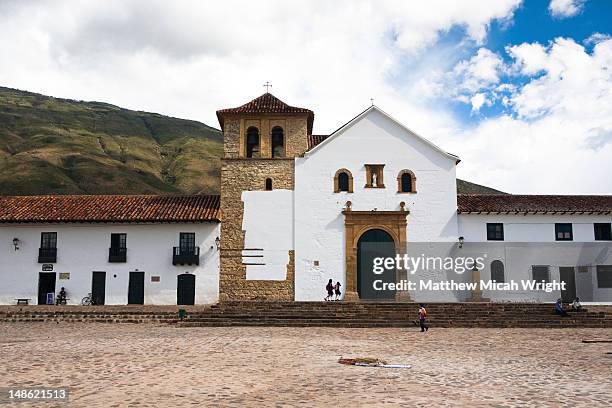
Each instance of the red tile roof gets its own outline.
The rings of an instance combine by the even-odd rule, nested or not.
[[[612,195],[518,195],[475,194],[471,195],[458,195],[458,213],[465,213],[544,213],[578,213],[601,214],[612,214]]]
[[[221,109],[216,112],[221,128],[224,128],[224,115],[249,114],[262,114],[266,113],[283,114],[308,114],[308,134],[312,133],[312,129],[314,118],[314,114],[311,110],[304,108],[290,106],[273,95],[269,93],[266,93],[245,104],[235,108]]]
[[[184,196],[124,195],[70,195],[50,196],[0,196],[0,223],[63,223],[76,222],[143,223],[157,222],[170,223],[188,223],[220,220],[220,196],[206,196],[202,195]]]
[[[308,149],[312,149],[313,148],[322,142],[330,136],[328,135],[309,135],[308,138]]]

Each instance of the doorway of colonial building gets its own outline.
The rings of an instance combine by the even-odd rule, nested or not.
[[[358,241],[357,250],[357,286],[359,298],[365,300],[391,300],[395,299],[395,290],[384,289],[383,283],[396,283],[396,269],[386,269],[380,274],[374,273],[374,262],[376,258],[394,258],[396,254],[395,244],[393,238],[385,231],[381,229],[370,229],[361,235]]]
[[[49,294],[55,295],[56,281],[56,272],[39,272],[38,298],[38,304],[43,305],[47,304],[48,293]],[[51,305],[53,301],[53,297],[51,297]]]
[[[92,274],[92,291],[91,289],[93,303],[96,305],[104,305],[105,301],[105,292],[106,272],[100,271],[94,271]]]
[[[410,301],[409,291],[375,291],[373,284],[376,279],[382,282],[399,282],[407,278],[405,270],[389,270],[380,275],[373,274],[372,265],[374,257],[393,257],[405,254],[407,246],[406,235],[407,217],[408,213],[403,202],[399,203],[399,211],[353,211],[351,202],[347,202],[346,208],[342,211],[345,223],[345,259],[346,283],[344,300],[351,301],[357,301],[361,299],[394,299],[400,301]]]
[[[195,301],[195,275],[185,273],[178,275],[177,280],[177,305],[194,305]]]
[[[575,272],[574,267],[559,267],[560,276],[560,280],[565,283],[565,290],[561,290],[561,297],[563,302],[572,302],[576,297],[576,289]]]
[[[144,272],[137,271],[133,272],[129,272],[128,295],[128,304],[144,304]]]

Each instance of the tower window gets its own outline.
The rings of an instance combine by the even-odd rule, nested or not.
[[[255,127],[250,127],[247,129],[246,142],[247,140],[246,147],[246,158],[258,158],[260,155],[260,143],[259,130]]]
[[[346,169],[339,169],[336,173],[334,179],[334,193],[342,192],[346,192],[353,193],[353,179],[352,175],[350,171]]]
[[[283,129],[279,126],[275,126],[271,131],[272,151],[272,158],[281,157],[285,157],[284,137],[284,133]]]
[[[398,193],[416,193],[416,178],[413,172],[409,170],[401,170],[398,176]]]
[[[270,178],[266,178],[265,183],[265,190],[267,191],[271,191],[273,189],[272,186],[272,179]]]

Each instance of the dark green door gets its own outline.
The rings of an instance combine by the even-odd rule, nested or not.
[[[56,272],[39,272],[38,299],[38,304],[43,305],[47,304],[47,294],[50,293],[55,294],[56,280]]]
[[[565,290],[562,290],[561,293],[562,301],[568,303],[573,302],[576,297],[576,289],[575,274],[574,267],[559,267],[560,275],[560,280],[565,283]]]
[[[128,297],[128,304],[144,304],[144,272],[129,272]]]
[[[374,260],[377,258],[385,258],[389,257],[394,258],[396,254],[395,245],[392,237],[386,231],[379,229],[373,229],[364,233],[360,238],[358,242],[357,255],[357,286],[360,299],[379,300],[390,300],[395,298],[395,290],[383,289],[385,290],[377,290],[383,288],[383,283],[392,283],[396,282],[396,268],[386,269],[380,274],[374,273]]]
[[[106,272],[94,271],[92,275],[92,303],[96,305],[104,305],[105,299],[105,288]]]
[[[178,275],[177,292],[177,305],[194,305],[195,301],[195,274],[184,274]]]

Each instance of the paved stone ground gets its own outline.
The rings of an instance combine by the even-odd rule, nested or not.
[[[584,344],[581,339],[612,338],[612,329],[434,329],[423,335],[415,329],[248,328],[180,328],[165,326],[104,324],[0,323],[0,386],[36,386],[71,387],[71,402],[67,405],[76,407],[175,406],[430,406],[446,405],[461,406],[610,406],[612,402],[612,353],[612,343]],[[339,357],[377,357],[391,362],[413,364],[413,369],[393,369],[346,366],[336,363]]]

